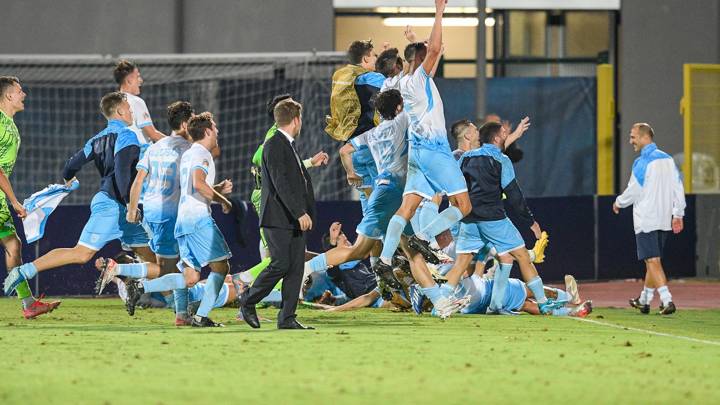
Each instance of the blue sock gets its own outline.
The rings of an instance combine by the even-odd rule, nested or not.
[[[564,301],[569,302],[571,299],[570,295],[565,291],[560,289],[553,288],[549,288],[557,293],[557,297],[556,301]]]
[[[414,228],[415,234],[420,233],[438,217],[439,206],[433,202],[429,200],[425,200],[422,205],[417,215],[418,217],[418,223],[419,227],[416,229]],[[433,236],[427,236],[430,242],[435,241]]]
[[[509,277],[512,267],[512,263],[501,263],[498,267],[495,272],[489,308],[496,310],[502,309],[506,290],[508,283]]]
[[[398,215],[394,215],[389,222],[384,241],[383,249],[380,257],[388,264],[391,263],[393,255],[394,255],[400,242],[400,239],[407,222],[404,218]]]
[[[134,278],[138,279],[147,277],[147,263],[133,263],[131,264],[118,264],[118,275]]]
[[[228,285],[223,282],[217,298],[213,306],[213,308],[220,308],[224,306],[228,292]]]
[[[217,299],[220,290],[224,283],[224,275],[214,272],[210,272],[205,287],[204,294],[196,314],[201,317],[207,317],[209,313],[212,309]]]
[[[545,303],[547,300],[544,290],[542,281],[540,277],[538,276],[527,282],[527,286],[533,293],[536,302],[539,304]]]
[[[34,264],[31,262],[19,266],[18,270],[27,280],[31,279],[37,275],[37,269]]]
[[[456,286],[452,286],[447,283],[445,283],[439,286],[443,294],[443,296],[449,296],[454,295],[455,287]]]
[[[175,303],[175,311],[177,316],[183,315],[187,315],[187,311],[189,298],[189,293],[187,288],[181,288],[174,290],[173,294]]]
[[[324,253],[313,258],[309,261],[307,262],[312,270],[314,271],[312,272],[318,272],[322,271],[327,270],[328,265],[327,267],[326,254]]]
[[[568,316],[570,309],[565,307],[561,307],[563,308],[557,308],[552,310],[552,312],[551,312],[553,316]]]
[[[450,206],[437,216],[426,226],[423,229],[418,236],[419,237],[427,240],[434,237],[444,231],[448,229],[463,218],[462,212],[456,207]]]
[[[444,291],[436,284],[435,283],[432,287],[426,288],[421,288],[421,290],[426,297],[431,300],[431,301],[434,305],[439,299],[445,297]]]
[[[167,274],[159,278],[151,280],[146,280],[142,282],[143,287],[146,293],[157,292],[170,291],[183,288],[186,286],[183,274],[177,273],[173,273],[171,274]]]

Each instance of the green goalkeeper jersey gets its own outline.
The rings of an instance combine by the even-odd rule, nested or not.
[[[7,177],[9,178],[13,170],[16,160],[21,141],[19,132],[12,118],[6,115],[4,112],[0,111],[0,167]]]

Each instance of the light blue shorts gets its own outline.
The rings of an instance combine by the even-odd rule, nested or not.
[[[94,250],[99,250],[112,240],[119,239],[124,249],[147,246],[149,239],[146,232],[140,224],[131,224],[126,221],[126,207],[112,198],[106,192],[99,192],[93,198],[91,204],[91,215],[82,232],[78,244]]]
[[[503,309],[510,311],[517,311],[523,306],[527,298],[526,284],[518,279],[510,278],[507,285],[503,302]],[[485,314],[491,301],[492,289],[494,284],[494,280],[488,280],[485,285],[485,290],[483,295],[476,303],[472,304],[462,311],[462,313],[469,314]]]
[[[174,233],[175,223],[175,219],[170,219],[163,222],[152,222],[145,220],[143,222],[143,226],[147,233],[150,239],[149,246],[152,251],[159,257],[166,258],[177,258],[179,255],[179,248]]]
[[[182,235],[176,235],[179,249],[180,260],[177,266],[182,271],[186,265],[199,272],[202,268],[210,263],[225,260],[232,256],[231,252],[220,231],[212,218],[207,218],[197,223],[193,231]]]
[[[482,221],[471,223],[461,223],[459,237],[457,241],[456,250],[456,254],[469,253],[475,254],[487,245],[493,246],[496,250],[498,255],[502,255],[519,248],[524,248],[525,244],[523,239],[519,232],[508,218],[494,221]]]
[[[378,174],[376,165],[369,148],[367,146],[363,146],[352,153],[352,162],[355,173],[363,179],[363,182],[361,186],[357,187],[359,189],[372,188],[374,184],[374,181]]]
[[[378,179],[364,211],[363,219],[357,227],[356,232],[368,238],[379,240],[383,239],[387,229],[390,220],[399,208],[402,202],[403,189],[391,180]],[[412,229],[409,222],[404,232],[406,235],[412,235]]]
[[[188,289],[189,298],[189,302],[197,302],[201,301],[204,295],[206,284],[204,283],[196,283],[194,286]],[[229,287],[224,282],[219,293],[216,301],[213,306],[215,308],[220,308],[224,306],[227,301],[229,293]]]
[[[451,152],[449,146],[443,147],[436,146],[431,149],[414,143],[409,146],[408,159],[408,171],[404,194],[417,194],[427,199],[431,199],[436,193],[443,193],[449,196],[467,192],[466,182],[457,162]]]

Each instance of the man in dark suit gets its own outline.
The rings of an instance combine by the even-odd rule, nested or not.
[[[286,99],[277,104],[274,110],[274,117],[278,127],[277,133],[266,141],[262,155],[262,179],[260,225],[264,231],[272,259],[269,267],[258,276],[251,288],[242,295],[240,302],[243,318],[252,328],[259,328],[260,324],[254,307],[263,298],[268,295],[279,280],[283,278],[282,291],[282,306],[276,323],[279,329],[314,329],[303,325],[297,321],[295,312],[299,297],[304,269],[305,253],[305,232],[311,230],[315,214],[315,203],[312,183],[309,175],[297,153],[295,141],[302,127],[302,105],[291,99]]]

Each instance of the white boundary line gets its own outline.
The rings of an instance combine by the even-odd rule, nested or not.
[[[611,323],[603,322],[589,319],[572,317],[567,317],[570,319],[609,327],[619,329],[625,330],[629,330],[637,332],[645,333],[653,335],[673,338],[678,339],[699,343],[707,344],[711,345],[720,346],[720,341],[716,341],[699,339],[686,336],[672,334],[659,332],[637,328],[619,325]]]

